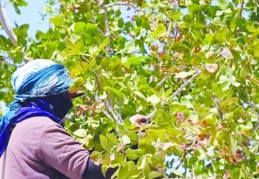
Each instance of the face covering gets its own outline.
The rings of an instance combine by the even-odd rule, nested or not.
[[[63,119],[67,114],[72,107],[73,105],[71,100],[67,98],[62,95],[59,95],[55,96],[51,96],[42,98],[42,100],[46,102],[49,107],[54,114],[55,115],[60,119]]]

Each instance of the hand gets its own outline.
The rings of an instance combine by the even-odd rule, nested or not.
[[[143,122],[144,124],[147,118],[148,117],[140,114],[137,114],[129,118],[130,122],[131,120],[131,124],[135,124],[136,126],[140,126]]]

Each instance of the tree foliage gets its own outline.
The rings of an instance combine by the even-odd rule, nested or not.
[[[109,167],[119,167],[114,175],[120,179],[127,178],[196,178],[252,178],[258,176],[258,129],[259,75],[258,70],[259,48],[259,20],[258,1],[252,0],[229,1],[225,0],[212,1],[206,0],[155,0],[121,1],[101,0],[97,1],[87,0],[59,0],[59,12],[51,16],[51,28],[46,32],[38,30],[35,37],[29,37],[27,33],[29,25],[23,24],[13,29],[17,39],[17,46],[13,45],[9,38],[0,35],[1,65],[0,97],[6,104],[13,100],[10,82],[10,75],[19,64],[25,63],[23,51],[31,59],[42,58],[55,60],[66,65],[75,81],[70,90],[75,91],[79,89],[86,90],[86,95],[74,101],[74,107],[66,124],[67,130],[86,148],[92,152],[91,157],[97,163],[101,163],[104,174]],[[28,4],[23,0],[11,0],[19,14],[19,7]],[[52,13],[51,8],[55,2],[50,1],[48,13]]]

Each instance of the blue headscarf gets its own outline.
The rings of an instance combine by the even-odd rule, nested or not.
[[[63,95],[69,93],[69,88],[73,82],[64,66],[49,60],[37,59],[26,64],[14,72],[11,78],[12,85],[15,93],[15,100],[9,105],[8,110],[0,119],[0,158],[5,150],[7,146],[12,130],[16,124],[31,117],[40,116],[45,116],[62,125],[62,120],[68,112],[72,106],[72,102],[67,98]]]

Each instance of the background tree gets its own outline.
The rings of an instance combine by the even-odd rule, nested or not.
[[[258,68],[259,46],[259,20],[258,1],[254,0],[213,1],[205,0],[160,0],[140,1],[82,0],[59,0],[59,13],[52,15],[51,27],[46,33],[38,30],[35,39],[27,36],[28,24],[21,25],[13,29],[14,34],[7,37],[0,35],[1,65],[0,98],[7,104],[13,100],[13,94],[10,83],[10,74],[19,66],[31,59],[42,58],[51,59],[67,65],[75,82],[70,90],[85,89],[87,94],[74,102],[74,108],[66,124],[67,130],[89,150],[93,151],[91,156],[95,162],[103,163],[103,173],[109,167],[119,167],[115,174],[119,179],[128,178],[186,178],[252,178],[258,175],[258,127],[259,77]],[[2,27],[8,32],[12,31],[6,20],[3,6],[1,10]],[[18,14],[19,7],[28,4],[23,0],[11,0]],[[58,2],[49,1],[49,9]],[[139,113],[146,116],[135,115]]]

